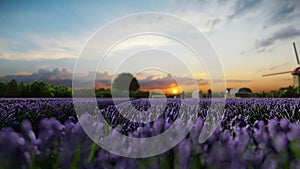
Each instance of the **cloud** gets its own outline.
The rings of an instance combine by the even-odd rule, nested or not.
[[[281,78],[277,80],[284,81],[291,81],[292,78]]]
[[[62,59],[46,59],[26,60],[14,60],[4,59],[0,59],[0,76],[4,76],[10,74],[15,74],[19,75],[21,71],[22,72],[27,72],[27,75],[30,71],[30,74],[35,71],[42,68],[50,68],[61,67],[73,69],[74,65],[75,65],[76,59],[72,58],[66,58]]]
[[[48,69],[45,68],[37,70],[39,71],[29,74],[30,73],[15,75],[8,75],[0,78],[1,81],[8,81],[14,79],[19,82],[20,81],[27,82],[25,83],[31,82],[35,80],[39,80],[43,81],[47,83],[58,84],[64,84],[68,86],[72,86],[72,77],[73,73],[70,69],[60,68]],[[158,89],[167,89],[172,87],[176,87],[178,85],[176,80],[182,83],[180,85],[190,85],[194,83],[193,79],[189,77],[173,77],[170,73],[163,76],[153,75],[147,74],[143,74],[143,78],[138,78],[142,76],[137,76],[139,82],[141,86],[141,89],[147,90]],[[106,88],[110,88],[113,76],[110,72],[96,72],[96,75],[95,81],[96,87]],[[87,79],[89,79],[95,75],[95,72],[90,72],[87,74],[83,74],[80,82],[83,87],[87,85]],[[209,80],[202,79],[195,79],[199,85],[207,85]]]
[[[215,30],[215,29],[217,26],[218,25],[222,22],[221,18],[213,18],[215,19],[210,19],[208,20],[208,24],[210,28],[210,30]]]
[[[297,10],[300,4],[298,0],[288,0],[284,1],[275,1],[277,2],[276,7],[274,10],[269,10],[272,12],[269,14],[269,18],[268,21],[270,24],[274,24],[282,22],[286,22],[298,17],[299,17],[299,10]]]
[[[138,36],[137,36],[126,39],[113,48],[113,52],[125,50],[130,50],[134,49],[136,50],[140,48],[158,48],[163,46],[174,45],[174,42],[167,37],[165,37],[162,35],[140,35]]]
[[[289,65],[289,62],[285,62],[279,65],[274,66],[269,68],[269,70],[274,70],[280,68],[284,66]]]
[[[300,30],[292,27],[287,27],[283,29],[274,33],[270,36],[266,38],[260,40],[256,40],[256,44],[255,45],[257,49],[262,49],[260,48],[268,47],[272,45],[277,41],[285,40],[288,39],[293,38],[299,36],[300,36]]]
[[[136,76],[139,82],[142,90],[150,90],[157,89],[166,90],[181,85],[180,87],[185,90],[197,83],[199,87],[203,87],[210,84],[210,80],[203,78],[198,78],[194,79],[191,77],[185,76],[181,76],[175,77],[170,74],[160,75],[153,75],[144,73],[142,76]],[[72,77],[73,73],[70,69],[62,68],[47,69],[43,68],[38,70],[38,71],[30,74],[26,73],[27,74],[13,75],[8,75],[1,78],[0,77],[0,81],[4,81],[6,82],[12,79],[14,79],[19,82],[22,81],[26,83],[31,82],[35,80],[39,80],[43,81],[47,83],[56,84],[63,84],[68,86],[72,86]],[[110,88],[113,76],[110,72],[96,72],[95,84],[95,88]],[[91,76],[95,74],[95,72],[90,72],[87,74],[83,74],[81,80],[80,78],[80,83],[81,87],[85,87],[89,86],[86,80],[91,78]],[[250,80],[228,79],[226,83],[245,83],[250,82]],[[222,81],[220,80],[213,80],[217,83]]]
[[[45,78],[51,80],[56,80],[71,79],[72,77],[72,73],[70,69],[62,68],[56,68],[54,69],[39,69],[37,73],[33,73],[33,76],[36,76],[38,78]]]
[[[228,83],[246,83],[251,82],[251,80],[247,80],[233,79],[229,79],[225,81]]]
[[[35,72],[31,73],[27,72],[20,72],[19,74],[9,75],[4,76],[0,78],[0,81],[2,81],[6,82],[12,79],[14,79],[18,82],[22,81],[26,83],[28,83],[36,80],[43,81],[47,83],[56,84],[63,84],[68,86],[72,86],[72,82],[73,72],[71,69],[58,67],[53,69],[49,68],[43,68],[39,69]],[[109,72],[97,72],[95,82],[97,87],[109,88],[111,86],[111,82],[112,76]],[[82,86],[87,86],[87,81],[86,81],[91,75],[95,75],[91,72],[87,73],[89,74],[83,74],[81,79],[82,81],[80,82]]]
[[[210,81],[209,79],[199,78],[194,79],[190,77],[185,76],[177,77],[173,77],[170,75],[166,75],[168,76],[162,76],[158,78],[155,76],[149,76],[146,78],[138,81],[140,82],[142,88],[147,89],[166,89],[176,86],[174,85],[178,85],[176,82],[176,80],[182,84],[180,85],[189,86],[194,85],[195,82],[201,87],[205,86],[210,85]],[[247,83],[251,82],[251,80],[237,79],[226,79],[226,82],[229,83]],[[214,82],[218,83],[223,82],[223,80],[214,80]]]
[[[31,81],[39,80],[43,81],[47,83],[58,84],[64,84],[68,86],[71,86],[72,82],[72,73],[70,69],[60,68],[56,68],[54,69],[39,69],[38,71],[31,74],[21,75],[23,74],[15,75],[8,75],[1,78],[0,79],[1,81],[5,81],[6,82],[12,79],[14,79],[19,82],[22,81],[26,83],[33,82]]]
[[[142,90],[146,90],[150,91],[155,89],[159,89],[164,91],[179,87],[182,89],[180,90],[188,91],[192,90],[196,87],[197,88],[201,88],[209,85],[209,81],[208,79],[198,78],[194,79],[190,77],[184,76],[176,77],[169,74],[168,74],[164,76],[156,76],[150,75],[143,79],[139,79],[139,82]]]
[[[256,9],[256,7],[260,4],[261,0],[237,0],[235,4],[233,9],[233,13],[228,16],[228,19],[231,20],[238,17],[242,16],[246,13],[252,10]]]
[[[102,79],[111,80],[112,78],[112,73],[108,71],[101,72],[97,71],[99,72],[96,72],[96,79]],[[91,71],[90,73],[92,73]]]
[[[77,37],[66,35],[58,37],[47,35],[24,35],[17,38],[18,39],[12,38],[0,38],[0,59],[19,60],[25,60],[48,59],[74,58],[78,55],[82,47],[89,36],[83,35],[75,36]]]
[[[170,88],[173,84],[173,86],[177,86],[178,85],[176,81],[172,76],[168,74],[169,75],[164,76],[160,76],[158,77],[154,75],[151,75],[143,79],[138,79],[142,89],[149,89],[147,90],[156,89],[163,89]]]

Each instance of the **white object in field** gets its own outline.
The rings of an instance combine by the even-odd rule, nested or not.
[[[198,90],[194,90],[192,93],[192,98],[199,98],[199,91]]]
[[[227,88],[225,91],[225,97],[228,98],[237,98],[252,97],[254,96],[251,89],[246,87],[241,87],[243,88]]]

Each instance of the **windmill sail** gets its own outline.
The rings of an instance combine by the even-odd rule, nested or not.
[[[284,71],[286,72],[281,72],[269,74],[262,75],[263,77],[270,76],[284,74],[292,72],[290,71]]]
[[[294,83],[293,81],[294,85],[292,86],[296,87],[300,87],[300,63],[297,51],[295,42],[293,42],[293,46],[296,57],[297,63],[298,64],[297,67],[296,66],[293,70],[289,71],[275,73],[262,75],[262,77],[272,76],[275,75],[279,75],[289,73],[292,75],[293,75],[293,79]]]
[[[293,42],[294,51],[296,56],[298,66],[299,65],[300,65],[299,59],[296,47],[295,42]]]

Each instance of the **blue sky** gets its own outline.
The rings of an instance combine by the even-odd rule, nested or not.
[[[86,2],[82,1],[15,1],[0,1],[0,77],[10,74],[21,75],[30,75],[40,69],[47,69],[51,71],[58,67],[73,70],[75,61],[87,40],[101,27],[120,17],[139,12],[161,12],[176,15],[186,20],[203,32],[215,48],[223,65],[228,87],[247,86],[256,90],[265,90],[276,89],[282,86],[292,85],[292,78],[290,74],[282,75],[262,79],[261,74],[290,70],[296,66],[296,60],[293,52],[292,41],[300,48],[300,26],[299,22],[300,12],[300,0],[239,0],[227,1],[215,0],[179,1],[175,0],[167,1],[93,1]],[[109,74],[113,71],[108,66],[99,72],[103,74]],[[120,58],[115,58],[107,63],[119,62]],[[206,81],[206,77],[197,77]],[[156,40],[162,42],[164,40]],[[167,78],[167,75],[162,77]]]

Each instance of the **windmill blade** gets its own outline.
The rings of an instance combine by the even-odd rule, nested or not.
[[[262,75],[262,77],[270,76],[284,74],[292,72],[290,71],[284,71],[286,72],[282,72],[269,74]]]
[[[295,42],[293,42],[293,45],[296,57],[297,61],[297,64],[300,65],[299,59],[296,47]]]

